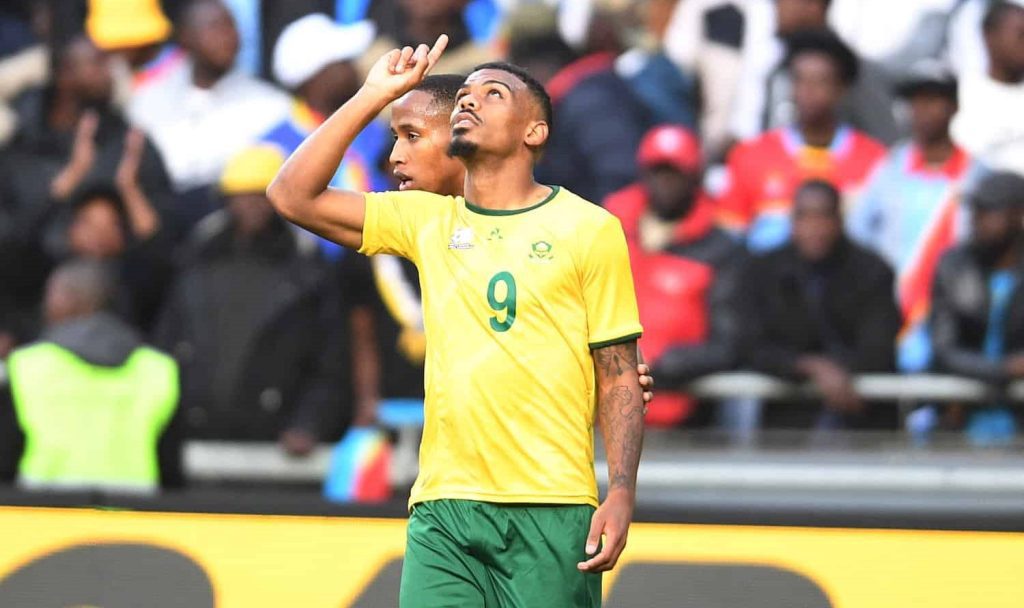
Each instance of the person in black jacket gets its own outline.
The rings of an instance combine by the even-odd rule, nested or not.
[[[935,366],[940,371],[957,374],[999,385],[1013,380],[1024,379],[1024,178],[1012,173],[1000,172],[985,177],[966,195],[972,211],[969,241],[950,250],[940,260],[933,286],[931,324],[935,353]],[[968,434],[975,435],[1012,437],[1017,424],[1008,410],[993,407],[974,412],[967,421]]]
[[[14,140],[0,155],[0,200],[4,204],[0,221],[23,223],[22,217],[40,213],[48,203],[67,202],[97,183],[115,183],[118,169],[124,156],[130,127],[113,104],[113,79],[108,57],[83,35],[78,35],[56,52],[53,82],[50,86],[24,94],[15,104],[19,115],[19,130]],[[171,205],[170,182],[161,157],[151,142],[142,135],[136,177],[138,186],[161,212]]]
[[[610,52],[594,52],[580,57],[555,32],[511,40],[509,60],[526,68],[544,84],[551,97],[556,119],[550,127],[551,133],[543,156],[536,167],[536,177],[541,183],[558,184],[587,200],[598,201],[637,180],[637,169],[634,156],[641,139],[649,126],[649,118],[627,83],[614,70],[614,54]]]
[[[285,159],[274,146],[262,146],[243,151],[228,163],[221,180],[221,191],[226,197],[226,208],[208,217],[198,224],[186,249],[180,271],[156,332],[156,343],[177,358],[182,368],[182,405],[186,435],[190,438],[263,441],[278,440],[289,453],[303,456],[320,440],[334,440],[340,435],[344,368],[339,333],[343,326],[335,279],[311,234],[295,231],[272,210],[264,191]]]
[[[808,380],[821,392],[824,409],[774,404],[765,411],[765,425],[828,428],[895,425],[895,409],[883,407],[868,407],[853,390],[852,374],[868,372],[889,372],[895,368],[894,344],[901,320],[893,293],[894,273],[881,258],[849,241],[843,232],[838,189],[826,182],[814,180],[804,183],[795,195],[791,242],[752,261],[748,269],[743,300],[747,330],[749,364],[760,371],[794,380]]]

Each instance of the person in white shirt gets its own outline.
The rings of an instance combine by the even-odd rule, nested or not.
[[[782,64],[787,40],[796,33],[812,30],[831,30],[831,10],[835,8],[836,0],[747,0],[746,23],[750,26],[745,33],[743,52],[743,67],[729,125],[730,133],[735,141],[749,139],[764,131],[791,123],[793,119],[792,85]],[[887,144],[899,138],[901,130],[895,118],[892,84],[883,66],[860,57],[859,76],[841,110],[843,120]],[[765,36],[765,24],[775,25],[773,35]]]
[[[179,32],[181,45],[189,54],[189,65],[134,97],[128,109],[129,119],[151,135],[162,154],[176,191],[186,192],[205,187],[216,182],[228,159],[285,118],[291,110],[291,98],[283,91],[234,69],[239,49],[239,35],[230,12],[220,0],[194,0],[183,10]]]
[[[990,169],[1011,171],[1024,176],[1024,120],[1021,113],[1024,108],[1024,5],[1015,1],[999,0],[991,5],[983,20],[982,27],[988,58],[988,72],[967,74],[960,79],[960,110],[953,122],[952,129],[953,139]]]

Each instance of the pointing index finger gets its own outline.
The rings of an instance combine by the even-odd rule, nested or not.
[[[428,68],[434,66],[441,56],[448,45],[449,37],[445,34],[441,34],[436,41],[427,56],[428,62]]]

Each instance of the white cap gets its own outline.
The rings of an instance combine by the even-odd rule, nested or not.
[[[335,62],[356,59],[368,49],[373,42],[376,28],[371,21],[366,20],[347,25],[339,25],[323,14],[311,14],[294,21],[283,30],[275,46],[273,57],[273,70],[276,80],[285,88],[294,89],[305,82],[326,66]]]

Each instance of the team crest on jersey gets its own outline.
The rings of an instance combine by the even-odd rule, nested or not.
[[[449,249],[465,250],[474,248],[473,240],[474,234],[472,228],[466,227],[457,228],[450,237]]]
[[[536,242],[531,245],[531,252],[528,258],[539,260],[548,261],[553,258],[553,247],[549,242],[541,240]]]

